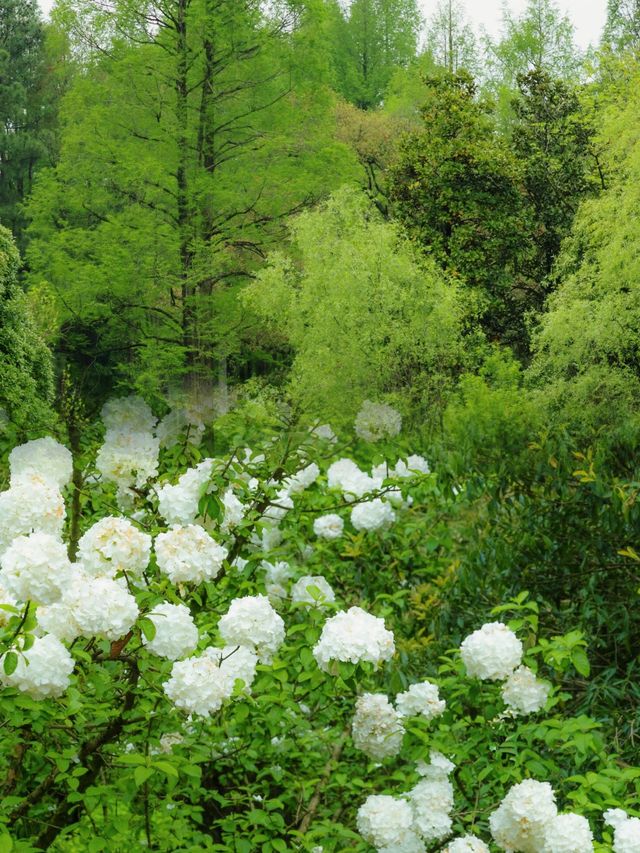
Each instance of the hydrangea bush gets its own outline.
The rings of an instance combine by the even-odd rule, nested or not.
[[[3,803],[0,807],[4,849],[87,851],[137,849],[237,851],[371,851],[409,853],[503,850],[515,853],[630,853],[640,850],[640,819],[633,816],[640,770],[621,765],[606,747],[596,719],[564,716],[566,673],[589,674],[582,635],[542,636],[536,603],[525,594],[488,613],[444,655],[432,655],[410,610],[417,590],[452,545],[436,520],[460,498],[398,434],[402,419],[389,406],[367,403],[355,424],[358,438],[337,437],[329,426],[302,422],[283,410],[257,422],[244,415],[227,415],[189,441],[189,428],[166,430],[143,400],[130,397],[108,401],[103,410],[104,438],[99,447],[87,448],[79,500],[70,501],[73,461],[67,449],[48,436],[18,447],[10,454],[10,486],[0,496],[0,610]]]

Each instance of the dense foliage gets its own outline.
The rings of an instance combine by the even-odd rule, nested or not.
[[[600,47],[578,50],[572,24],[553,0],[529,0],[517,16],[506,6],[500,38],[477,37],[459,0],[433,3],[424,20],[416,0],[58,1],[45,21],[32,0],[0,0],[0,785],[0,851],[77,853],[125,850],[360,853],[639,853],[638,648],[640,357],[638,188],[640,184],[639,3],[611,0]]]

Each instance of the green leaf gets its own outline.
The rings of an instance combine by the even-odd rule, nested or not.
[[[571,658],[573,665],[579,674],[585,677],[588,677],[590,673],[590,666],[586,652],[582,649],[574,649],[572,652]]]
[[[142,618],[139,623],[141,631],[148,642],[151,642],[154,638],[156,634],[156,627],[154,623],[151,619],[146,618]]]
[[[144,766],[140,766],[135,769],[134,774],[134,780],[137,787],[139,787],[145,783],[150,777],[154,773],[154,769],[149,767]]]
[[[154,767],[169,776],[176,778],[178,778],[178,771],[173,765],[166,761],[159,761],[154,763]]]
[[[14,651],[10,651],[5,654],[3,665],[3,669],[5,674],[9,676],[16,670],[18,662],[18,656]]]

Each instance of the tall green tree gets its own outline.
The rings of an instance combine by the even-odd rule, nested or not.
[[[512,140],[515,153],[523,165],[525,189],[532,208],[531,238],[536,251],[530,256],[527,271],[531,281],[532,305],[540,309],[550,283],[550,275],[563,240],[570,232],[580,201],[604,186],[604,175],[594,141],[595,129],[575,86],[552,77],[541,68],[518,78],[519,95],[513,102],[514,119],[512,130]]]
[[[631,47],[635,49],[640,45],[640,2],[636,0],[608,0],[607,13],[607,19],[603,36],[603,43],[615,50],[619,50]]]
[[[242,319],[228,299],[229,292],[251,278],[268,245],[282,235],[284,216],[315,199],[356,167],[346,147],[334,141],[333,98],[322,75],[329,66],[313,48],[320,7],[276,7],[267,15],[258,3],[203,0],[171,0],[160,7],[132,5],[123,0],[107,10],[79,0],[63,11],[69,32],[86,34],[78,48],[85,51],[86,71],[76,81],[64,103],[61,163],[41,177],[29,207],[33,241],[29,255],[33,278],[50,282],[65,309],[65,338],[74,340],[79,363],[118,364],[116,376],[152,391],[170,374],[195,380],[201,373],[210,377],[229,354]]]
[[[522,186],[522,168],[505,140],[497,136],[490,104],[476,98],[476,86],[467,72],[447,73],[426,80],[421,128],[403,138],[396,163],[390,172],[390,194],[394,211],[416,244],[474,292],[479,304],[484,326],[490,335],[515,343],[522,337],[522,297],[518,288],[523,254],[527,251],[527,202]]]
[[[25,222],[18,206],[31,190],[37,167],[47,160],[46,127],[53,105],[45,99],[47,67],[46,59],[45,30],[36,0],[1,0],[0,5],[0,222],[11,229],[21,243]]]
[[[640,202],[640,99],[638,95],[640,75],[636,64],[635,73],[599,117],[600,123],[599,139],[608,141],[605,166],[608,175],[606,191],[582,202],[570,237],[565,241],[557,266],[559,286],[549,299],[534,336],[535,357],[529,372],[529,379],[556,418],[580,430],[582,436],[592,436],[597,430],[605,430],[609,439],[631,429],[637,440],[640,428],[638,409],[640,402],[640,229],[637,213]]]
[[[428,22],[427,37],[427,46],[437,65],[447,69],[451,74],[463,68],[474,74],[479,70],[479,60],[475,35],[466,17],[464,3],[460,0],[440,0]]]
[[[294,351],[291,384],[292,393],[309,411],[338,420],[353,417],[364,398],[392,394],[434,418],[462,365],[471,363],[472,346],[462,343],[466,303],[456,283],[447,279],[432,260],[422,259],[394,224],[384,221],[363,193],[344,186],[319,208],[299,215],[292,224],[291,253],[276,252],[244,293],[244,300]]]
[[[518,79],[532,71],[541,70],[553,78],[575,83],[579,78],[582,65],[582,55],[575,42],[575,29],[569,17],[561,13],[556,0],[529,0],[521,15],[515,15],[505,6],[503,14],[502,34],[499,39],[485,38],[486,72],[485,77],[487,89],[496,102],[498,115],[503,128],[509,130],[513,117],[513,99],[518,90]]]
[[[344,17],[337,26],[334,50],[338,89],[345,98],[363,110],[378,106],[383,99],[395,70],[400,67],[406,67],[416,56],[418,37],[422,19],[415,0],[353,0]]]
[[[54,390],[52,357],[47,347],[38,335],[31,318],[25,296],[18,283],[18,273],[20,266],[20,257],[11,233],[0,225],[0,407],[19,433],[25,435],[28,431],[42,429],[50,423],[52,416],[51,404]]]

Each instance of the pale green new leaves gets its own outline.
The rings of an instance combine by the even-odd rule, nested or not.
[[[290,227],[294,252],[292,258],[277,252],[246,292],[245,301],[269,326],[284,337],[295,351],[291,384],[293,395],[313,411],[352,414],[363,400],[392,392],[428,406],[443,395],[453,370],[464,358],[461,342],[463,308],[458,289],[432,264],[418,261],[410,245],[401,238],[395,226],[382,220],[361,193],[345,187],[333,195],[322,208],[298,216]]]
[[[559,264],[558,275],[562,283],[548,303],[548,311],[541,319],[535,342],[536,356],[529,374],[536,384],[547,384],[546,394],[554,407],[561,409],[569,423],[590,428],[618,426],[635,417],[640,396],[639,366],[640,362],[640,225],[637,212],[640,206],[640,132],[637,127],[640,104],[637,75],[605,117],[601,138],[614,140],[606,167],[614,176],[607,190],[600,197],[584,202],[579,212],[572,237],[566,245]]]

